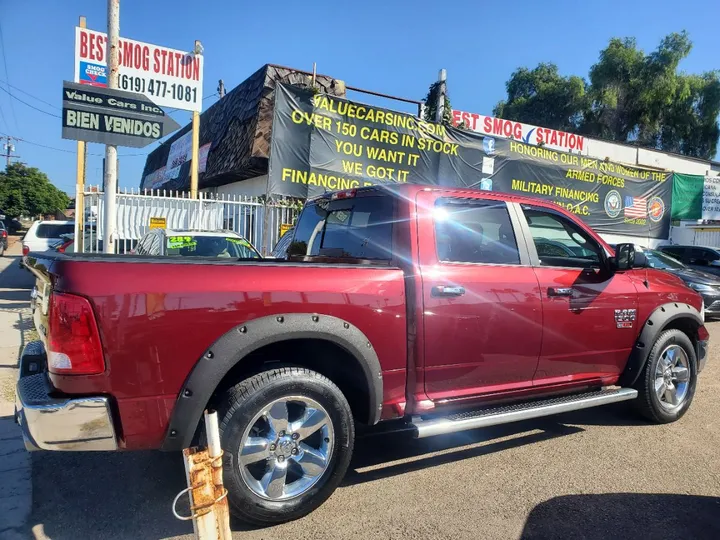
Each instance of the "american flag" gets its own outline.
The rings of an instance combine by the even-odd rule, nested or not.
[[[624,213],[626,217],[633,218],[643,218],[648,216],[647,208],[647,200],[643,197],[635,197],[625,196],[625,204]]]

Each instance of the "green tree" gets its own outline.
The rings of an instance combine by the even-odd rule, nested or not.
[[[574,76],[566,77],[561,76],[556,65],[549,63],[541,63],[534,69],[520,68],[515,71],[506,85],[508,97],[506,101],[499,101],[494,110],[494,116],[505,118],[565,131],[575,130],[581,118],[580,113],[586,106],[586,83],[582,78]]]
[[[55,187],[50,181],[46,175],[36,168],[29,167],[21,163],[13,163],[8,166],[4,172],[0,172],[0,208],[9,216],[15,217],[21,215],[33,217],[46,214],[52,214],[59,210],[66,210],[70,198],[63,192]]]
[[[425,104],[424,119],[429,122],[436,122],[436,117],[437,109],[438,95],[441,90],[441,82],[436,80],[430,87],[425,99]],[[447,84],[444,102],[442,124],[449,126],[452,126],[452,112],[451,103],[447,91]]]
[[[720,134],[718,119],[720,112],[720,75],[717,70],[700,75],[678,72],[679,63],[691,52],[692,44],[686,32],[667,35],[655,51],[648,54],[639,49],[634,38],[612,38],[605,49],[600,52],[599,61],[590,68],[588,83],[577,77],[561,77],[553,64],[541,64],[535,69],[520,68],[513,73],[507,84],[508,98],[495,108],[495,116],[569,131],[577,131],[589,136],[622,142],[633,142],[646,147],[670,151],[710,160],[715,155]]]

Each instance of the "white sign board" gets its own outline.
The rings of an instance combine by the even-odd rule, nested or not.
[[[200,112],[202,104],[203,56],[127,39],[119,38],[119,89],[143,94],[160,106]],[[75,54],[75,82],[94,86],[107,87],[106,34],[84,28],[76,27]]]
[[[186,162],[191,160],[192,152],[192,140],[191,138],[192,132],[188,132],[173,142],[170,147],[168,158],[166,165],[166,178],[169,179],[178,177],[181,166]],[[211,143],[208,143],[199,148],[198,172],[202,173],[206,171],[207,158]]]
[[[527,144],[539,146],[561,151],[587,154],[586,141],[583,136],[547,128],[540,127],[504,119],[456,110],[452,110],[452,123],[454,127],[463,124],[465,128],[481,134],[496,137],[513,139]]]
[[[171,144],[166,165],[167,169],[166,174],[167,178],[176,178],[182,165],[191,158],[192,140],[192,132],[188,131],[187,133],[177,139]]]
[[[704,180],[702,206],[702,220],[720,220],[720,176],[706,176]]]

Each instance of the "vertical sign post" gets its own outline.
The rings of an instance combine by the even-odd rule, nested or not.
[[[191,199],[198,199],[198,185],[199,163],[199,140],[200,118],[200,114],[198,110],[193,110],[192,115],[192,132],[191,155],[191,164],[190,185]],[[194,55],[202,55],[202,44],[196,39],[194,49]]]
[[[76,252],[81,253],[84,251],[84,200],[85,178],[86,154],[86,141],[77,141],[77,161],[76,184],[75,219],[74,240]],[[79,26],[86,29],[86,18],[82,15],[79,20]]]
[[[115,252],[117,174],[117,145],[106,145],[105,161],[106,161],[104,198],[104,225],[103,252],[111,254]],[[108,69],[108,88],[113,89],[118,89],[119,51],[119,30],[120,0],[108,0],[108,34],[107,47]]]

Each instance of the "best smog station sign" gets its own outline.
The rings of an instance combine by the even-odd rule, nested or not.
[[[128,39],[120,37],[119,42],[119,67],[118,89],[144,94],[159,106],[195,111],[202,111],[202,101],[203,56]],[[75,54],[75,83],[99,87],[107,87],[106,34],[84,28],[76,27]]]
[[[579,135],[548,128],[539,127],[509,120],[456,110],[452,110],[452,124],[456,127],[462,124],[465,128],[483,135],[512,139],[529,144],[566,152],[587,153],[585,146],[585,138]]]
[[[423,121],[411,115],[370,106],[323,94],[316,94],[293,86],[278,85],[276,89],[268,187],[268,194],[302,198],[321,194],[327,190],[344,190],[369,185],[392,182],[473,188],[536,197],[552,201],[578,215],[598,231],[647,237],[667,237],[670,224],[671,173],[635,168],[519,141],[492,137],[467,130],[461,130]]]
[[[144,147],[178,129],[179,125],[158,106],[142,95],[124,91],[105,88],[94,88],[65,81],[63,87],[62,138],[121,146]]]

